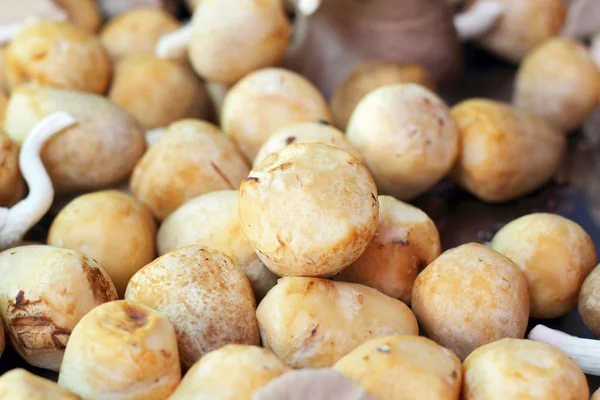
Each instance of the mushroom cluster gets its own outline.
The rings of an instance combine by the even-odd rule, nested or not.
[[[600,72],[592,51],[581,39],[595,29],[573,33],[572,26],[585,1],[543,0],[291,0],[21,0],[0,23],[0,177],[0,358],[6,344],[30,366],[58,373],[56,383],[17,367],[0,376],[0,399],[244,400],[549,399],[589,400],[590,390],[585,374],[600,374],[599,341],[570,336],[540,325],[528,332],[530,320],[551,320],[577,309],[589,331],[600,336],[600,274],[595,246],[583,225],[557,214],[538,212],[520,216],[498,230],[489,243],[468,242],[448,249],[432,216],[413,201],[439,184],[455,185],[486,204],[509,203],[541,188],[556,176],[566,154],[568,135],[581,126],[600,104]],[[516,67],[512,101],[468,97],[450,105],[444,92],[461,75],[465,40]]]

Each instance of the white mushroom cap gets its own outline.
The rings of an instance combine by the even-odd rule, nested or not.
[[[81,397],[54,382],[37,376],[23,369],[18,368],[7,372],[0,376],[0,398],[8,400],[10,399],[17,400],[81,400]]]

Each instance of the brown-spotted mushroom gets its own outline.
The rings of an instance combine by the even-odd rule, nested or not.
[[[117,299],[117,294],[114,286],[108,275],[97,262],[75,251],[40,245],[29,245],[6,250],[0,254],[0,312],[5,328],[9,343],[23,359],[33,366],[58,371],[61,365],[65,348],[73,330],[83,316],[100,304]]]
[[[5,373],[0,376],[0,399],[29,400],[81,400],[81,397],[50,380],[37,376],[32,373],[21,368],[13,369]]]
[[[198,245],[192,245],[175,250],[160,257],[137,272],[131,279],[127,287],[125,298],[139,302],[158,311],[172,322],[176,331],[181,362],[184,368],[189,368],[205,354],[227,344],[239,344],[258,345],[260,341],[257,319],[255,313],[256,304],[250,282],[241,269],[223,253]]]

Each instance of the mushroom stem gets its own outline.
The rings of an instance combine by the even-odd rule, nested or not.
[[[599,33],[592,37],[591,41],[590,52],[592,57],[600,69],[600,33]]]
[[[597,340],[580,338],[569,335],[563,332],[546,327],[542,325],[537,325],[531,331],[528,336],[529,339],[553,345],[572,357],[583,371],[588,374],[595,375],[600,375],[600,342]]]
[[[458,35],[461,40],[470,40],[479,37],[488,31],[496,22],[503,12],[503,7],[501,1],[497,0],[477,0],[474,5],[465,11],[455,15],[454,20],[454,24]]]
[[[155,51],[155,55],[160,58],[171,59],[179,59],[186,56],[187,49],[192,33],[192,28],[190,23],[177,30],[163,35],[162,35],[157,44]]]
[[[29,188],[28,196],[11,208],[0,208],[0,250],[8,248],[18,243],[29,229],[42,218],[51,206],[54,196],[54,190],[49,176],[40,158],[40,153],[44,145],[52,136],[75,123],[75,118],[64,112],[57,112],[45,118],[35,125],[26,138],[20,150],[19,159],[19,166],[22,174]]]

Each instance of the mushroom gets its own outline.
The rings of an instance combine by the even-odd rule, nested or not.
[[[76,123],[75,119],[65,112],[57,112],[41,120],[31,129],[19,152],[19,167],[29,189],[27,197],[10,208],[0,207],[0,251],[8,248],[18,243],[31,228],[41,219],[51,206],[54,195],[54,190],[49,177],[40,158],[40,152],[48,140],[54,135],[66,128]],[[18,186],[13,188],[18,192]]]
[[[153,8],[162,9],[172,13],[176,12],[178,0],[97,0],[99,6],[106,17],[111,18],[117,17],[122,14],[130,10],[137,8]]]
[[[220,190],[237,189],[241,181],[248,175],[249,169],[248,164],[233,142],[216,126],[210,123],[198,120],[186,119],[171,124],[164,135],[160,136],[144,155],[135,168],[130,181],[131,192],[141,201],[148,206],[156,218],[162,221],[172,212],[189,200],[202,194]]]
[[[10,207],[25,197],[25,184],[19,169],[19,146],[0,130],[0,207]]]
[[[375,400],[375,398],[367,393],[365,389],[361,387],[353,380],[332,369],[303,369],[299,370],[290,371],[272,380],[261,388],[255,391],[252,395],[252,400],[302,400],[306,399],[317,400]]]
[[[238,207],[238,199],[239,195],[237,190],[225,190],[208,193],[197,197],[185,203],[166,218],[158,231],[157,242],[159,256],[179,248],[195,244],[199,244],[222,252],[241,268],[251,282],[256,300],[260,301],[272,287],[276,284],[278,277],[263,264],[242,231],[239,218]]]
[[[492,238],[491,247],[512,260],[524,272],[527,282],[530,301],[530,314],[532,318],[545,319],[558,318],[571,310],[577,305],[578,295],[584,281],[597,264],[596,252],[590,236],[577,223],[558,215],[543,213],[535,213],[518,218],[506,225]]]
[[[170,396],[168,400],[186,400],[203,398],[217,400],[252,400],[252,393],[274,379],[290,370],[290,367],[268,350],[255,346],[230,344],[226,345],[203,356],[186,374],[176,391]]]
[[[325,277],[334,275],[356,260],[366,248],[377,230],[378,206],[377,189],[367,168],[359,161],[343,150],[321,143],[305,143],[290,145],[266,158],[254,168],[240,186],[239,215],[243,232],[265,265],[272,271],[281,276],[308,276]]]
[[[0,398],[5,399],[10,399],[45,400],[49,399],[54,400],[81,400],[81,397],[50,380],[39,377],[23,369],[13,369],[5,373],[0,376]]]
[[[516,339],[504,339],[483,346],[473,352],[464,362],[464,378],[462,400],[475,400],[483,398],[493,400],[537,398],[542,399],[558,399],[589,400],[589,387],[585,376],[574,360],[556,347],[530,340]]]
[[[98,261],[112,279],[120,296],[124,295],[129,280],[136,272],[155,258],[156,248],[155,242],[156,224],[149,209],[133,197],[116,190],[105,190],[79,196],[65,206],[54,219],[50,227],[47,240],[49,245],[78,251]]]
[[[53,0],[57,5],[65,11],[70,21],[75,24],[85,29],[91,33],[96,33],[102,24],[103,20],[101,12],[95,0]]]
[[[171,32],[177,31],[181,26],[177,19],[171,14],[160,8],[133,8],[108,21],[100,33],[100,40],[111,56],[116,60],[128,55],[139,53],[149,53],[153,52],[159,41],[162,36]]]
[[[401,200],[410,200],[424,192],[441,180],[451,169],[458,155],[459,145],[459,136],[456,125],[448,107],[438,96],[421,85],[413,84],[396,84],[376,89],[363,98],[353,111],[347,130],[348,140],[358,149],[378,186],[382,194],[391,195]]]
[[[102,95],[108,87],[112,67],[110,57],[98,39],[83,28],[69,22],[41,21],[24,28],[16,35],[8,45],[4,57],[4,63],[7,87],[11,90],[25,83],[33,83],[51,87],[72,89],[86,91]]]
[[[70,113],[79,123],[65,130],[50,141],[44,149],[42,159],[57,193],[62,194],[94,190],[117,184],[129,175],[146,149],[144,133],[133,117],[104,97],[79,91],[32,86],[20,86],[11,95],[6,111],[4,129],[10,138],[21,144],[31,128],[41,119],[54,112],[63,111]]]
[[[585,325],[596,337],[600,337],[600,269],[597,265],[592,272],[587,276],[580,290],[578,298],[578,307],[579,313]]]
[[[523,338],[526,332],[529,316],[529,297],[526,278],[517,265],[508,258],[486,246],[475,243],[469,243],[445,252],[422,271],[418,276],[413,287],[412,300],[412,308],[425,334],[439,344],[455,352],[461,359],[465,359],[473,350],[488,343],[505,338]]]
[[[399,300],[389,297],[374,289],[362,285],[342,282],[335,282],[325,279],[298,277],[287,277],[279,280],[278,284],[268,293],[258,306],[256,313],[259,324],[263,346],[273,352],[294,368],[319,368],[330,367],[347,354],[366,341],[374,338],[393,335],[418,335],[419,330],[415,316],[407,306]]]
[[[257,319],[255,314],[256,304],[251,285],[241,269],[221,252],[198,245],[192,245],[175,250],[160,257],[140,270],[130,280],[124,297],[128,300],[133,300],[156,310],[169,319],[175,328],[181,363],[186,370],[207,353],[228,344],[239,344],[258,345],[260,341]]]
[[[107,273],[94,260],[75,251],[40,245],[29,245],[6,250],[0,254],[0,312],[10,344],[23,359],[33,366],[58,371],[62,363],[64,351],[73,329],[84,315],[100,304],[117,299],[117,294],[114,286]]]
[[[58,380],[59,384],[86,399],[165,400],[175,390],[181,379],[181,370],[174,327],[164,315],[136,302],[122,300],[109,302],[96,307],[84,316],[74,329],[66,349]]]

